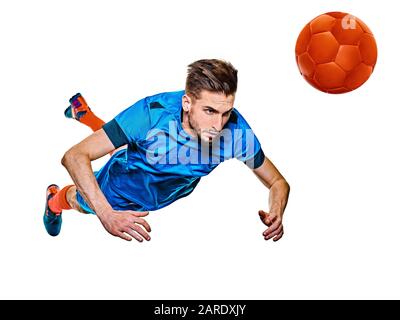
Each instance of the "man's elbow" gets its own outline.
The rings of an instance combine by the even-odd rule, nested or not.
[[[61,160],[61,164],[65,167],[67,167],[71,160],[72,156],[71,149],[64,153],[64,154]]]
[[[65,167],[67,168],[73,163],[77,163],[79,160],[83,155],[83,154],[79,152],[73,147],[67,151],[63,156],[61,160],[61,164]]]
[[[288,196],[290,192],[290,186],[288,182],[287,183],[286,179],[282,178],[280,182],[281,190],[283,190]]]
[[[285,180],[284,179],[285,183],[287,192],[288,195],[290,192],[290,187],[289,183]]]
[[[275,182],[276,186],[280,188],[280,189],[285,191],[288,195],[290,191],[290,186],[288,182],[287,182],[285,178],[281,177],[283,178],[280,179]]]

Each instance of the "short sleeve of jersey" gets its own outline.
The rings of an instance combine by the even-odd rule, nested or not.
[[[150,116],[146,98],[140,100],[120,113],[112,120],[104,125],[103,128],[109,138],[113,144],[115,148],[128,144],[136,143],[144,140],[150,128]]]
[[[234,148],[234,157],[239,160],[246,164],[250,169],[255,169],[261,166],[264,162],[265,156],[260,143],[258,139],[249,125],[240,113],[236,111],[237,123],[234,130],[234,139],[235,143]]]

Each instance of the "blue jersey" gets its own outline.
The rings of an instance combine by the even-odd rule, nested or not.
[[[264,162],[264,155],[259,142],[248,124],[239,112],[235,108],[219,136],[211,143],[206,143],[189,135],[182,129],[182,97],[186,91],[177,91],[157,94],[140,100],[119,114],[112,120],[103,126],[105,132],[115,147],[127,145],[126,149],[121,150],[114,154],[106,164],[98,171],[94,173],[100,187],[112,207],[116,210],[154,211],[170,204],[176,200],[190,194],[197,185],[202,177],[208,174],[222,162],[228,159],[235,158],[243,162],[253,169],[258,167]],[[92,209],[87,205],[81,195],[77,191],[77,200],[86,211],[94,213]]]

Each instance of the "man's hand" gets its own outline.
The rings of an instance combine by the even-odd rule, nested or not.
[[[122,211],[110,210],[97,215],[104,227],[109,233],[113,235],[121,238],[130,242],[133,238],[140,242],[142,242],[144,238],[148,241],[151,239],[147,232],[151,232],[151,229],[148,223],[142,218],[148,215],[150,213],[148,211],[144,212],[132,211]]]
[[[264,212],[263,210],[259,210],[259,214],[260,218],[264,224],[268,226],[268,229],[263,232],[264,239],[267,240],[273,238],[273,241],[277,241],[282,238],[282,237],[284,233],[282,222],[282,217],[277,214]]]
[[[254,173],[269,190],[269,213],[262,210],[259,210],[260,217],[263,223],[269,227],[262,233],[266,241],[272,238],[275,242],[282,238],[284,232],[283,230],[282,219],[288,200],[290,190],[290,186],[271,161],[266,157],[263,164],[259,167],[253,170]]]

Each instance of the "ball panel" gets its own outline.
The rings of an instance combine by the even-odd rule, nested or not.
[[[357,18],[357,20],[356,18],[357,22],[366,34],[367,33],[368,33],[372,35],[372,32],[366,24],[361,20]]]
[[[362,61],[363,62],[368,65],[374,67],[376,63],[377,59],[377,47],[375,39],[371,34],[364,34],[361,39],[359,45],[359,50],[361,55]]]
[[[307,52],[305,52],[305,53],[299,56],[298,59],[298,66],[300,70],[301,74],[306,76],[311,77],[314,75],[315,67],[315,63]]]
[[[362,63],[358,66],[350,73],[348,75],[346,78],[345,83],[346,88],[353,90],[359,87],[368,80],[373,70],[373,68],[363,63]]]
[[[308,76],[304,76],[304,79],[312,86],[320,91],[325,91],[325,89],[321,87],[315,79],[307,77]]]
[[[328,63],[322,64],[316,66],[314,78],[323,88],[328,89],[332,89],[342,87],[346,78],[346,72],[341,69],[336,63],[332,62]]]
[[[340,19],[349,14],[341,12],[328,12],[330,13],[326,13],[326,15],[329,15],[337,19]]]
[[[325,32],[317,34],[311,36],[310,44],[309,45],[308,52],[313,60],[318,64],[321,63],[325,63],[329,62],[334,61],[337,53],[339,49],[339,44],[330,32]]]
[[[349,16],[347,15],[342,19],[337,19],[333,27],[331,32],[336,39],[341,45],[345,44],[346,45],[357,45],[364,32],[360,25],[354,20],[353,24],[347,17]]]
[[[307,24],[303,29],[300,34],[297,40],[296,45],[296,50],[295,48],[296,55],[299,55],[307,51],[308,46],[311,36],[311,32],[309,26],[309,24]]]
[[[319,16],[310,22],[310,29],[312,34],[314,34],[322,32],[326,32],[331,30],[335,23],[336,19],[328,15],[324,14]]]
[[[339,87],[341,88],[330,89],[325,92],[329,93],[334,94],[339,94],[349,92],[350,90],[344,87]]]
[[[347,72],[352,70],[355,67],[361,63],[361,57],[360,52],[357,46],[344,45],[340,46],[340,47],[337,55],[335,61],[341,68]]]

